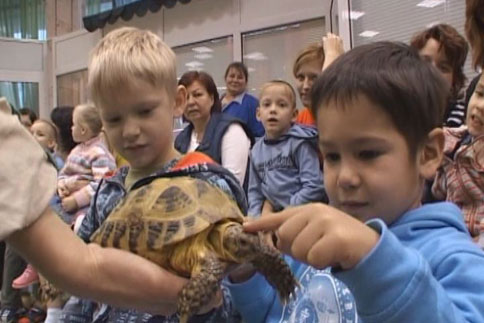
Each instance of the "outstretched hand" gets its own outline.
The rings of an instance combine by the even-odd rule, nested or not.
[[[318,269],[322,269],[328,266],[338,266],[344,269],[351,269],[374,248],[379,239],[379,234],[375,231],[358,220],[345,213],[325,204],[313,203],[301,206],[289,208],[278,213],[269,214],[256,220],[244,223],[244,230],[248,232],[267,231],[275,231],[278,238],[277,247],[283,252]]]

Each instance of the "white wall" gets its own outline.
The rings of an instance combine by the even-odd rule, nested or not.
[[[103,30],[90,33],[84,30],[53,38],[50,42],[23,41],[8,39],[4,40],[0,39],[0,79],[12,81],[26,81],[39,83],[39,107],[41,116],[46,116],[55,104],[57,100],[56,89],[56,77],[64,74],[86,69],[89,52],[103,35],[116,28],[123,26],[135,26],[140,28],[149,29],[156,33],[171,46],[178,46],[225,36],[232,35],[234,40],[233,44],[234,60],[241,60],[241,34],[250,31],[329,15],[331,1],[315,0],[193,0],[187,4],[177,3],[174,8],[169,9],[163,8],[155,13],[148,12],[144,17],[135,16],[127,22],[120,19],[113,25],[107,24]]]
[[[0,38],[0,81],[21,82],[29,82],[38,83],[39,95],[39,111],[42,116],[48,111],[47,103],[48,99],[48,92],[47,85],[44,78],[45,67],[44,60],[46,49],[46,43],[41,41],[29,40],[18,40],[6,38]]]

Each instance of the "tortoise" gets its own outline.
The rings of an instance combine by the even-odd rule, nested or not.
[[[233,265],[250,263],[277,289],[282,302],[286,304],[298,284],[289,267],[278,250],[266,244],[263,235],[243,232],[244,217],[236,202],[222,190],[204,180],[186,176],[169,178],[157,178],[150,183],[128,192],[124,199],[113,210],[101,226],[91,237],[91,241],[99,244],[104,247],[112,247],[128,250],[152,261],[174,273],[190,279],[178,296],[177,304],[181,322],[187,322],[189,318],[210,302],[217,292],[222,279]]]

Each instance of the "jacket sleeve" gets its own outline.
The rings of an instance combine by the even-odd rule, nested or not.
[[[252,97],[252,100],[248,101],[248,106],[246,107],[249,114],[248,116],[248,120],[247,124],[251,131],[253,136],[256,137],[260,137],[264,136],[265,132],[265,130],[261,122],[257,119],[256,114],[257,116],[257,109],[259,105],[259,101],[256,98]]]
[[[380,240],[375,247],[356,267],[347,271],[333,272],[335,276],[346,284],[353,294],[358,308],[358,314],[365,323],[374,322],[391,322],[395,323],[414,322],[484,322],[484,299],[481,294],[484,289],[484,280],[482,273],[484,266],[484,253],[466,239],[465,243],[457,238],[455,242],[456,247],[452,244],[453,251],[446,250],[446,257],[441,257],[434,267],[433,273],[428,262],[417,250],[403,245],[381,220],[371,220],[367,224],[381,234]]]
[[[272,306],[277,300],[277,294],[274,288],[268,284],[264,277],[261,274],[257,273],[244,283],[236,284],[231,283],[228,278],[224,281],[224,285],[229,289],[234,307],[238,310],[245,322],[257,323],[260,322],[265,322]]]
[[[290,197],[290,205],[301,205],[310,202],[323,201],[325,194],[323,176],[320,167],[317,151],[313,148],[309,142],[305,141],[298,146],[295,152],[295,158],[299,171],[299,176],[301,185],[301,189]]]
[[[251,158],[249,162],[250,166],[249,174],[248,197],[249,206],[248,213],[251,216],[260,216],[262,210],[263,202],[265,201],[265,197],[263,195],[261,190],[262,184],[252,159]]]
[[[87,185],[75,192],[73,195],[79,208],[89,205],[91,199],[95,192],[100,181],[103,177],[108,171],[112,171],[116,169],[116,164],[113,156],[109,153],[101,149],[93,156],[90,162],[93,180]]]

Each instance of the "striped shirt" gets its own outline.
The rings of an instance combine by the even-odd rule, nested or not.
[[[59,173],[57,185],[58,189],[62,187],[66,189],[75,199],[79,208],[80,209],[89,205],[91,198],[94,194],[99,182],[107,172],[116,169],[116,164],[114,158],[108,149],[106,145],[99,135],[87,141],[79,144],[72,150],[68,156],[64,166]]]

